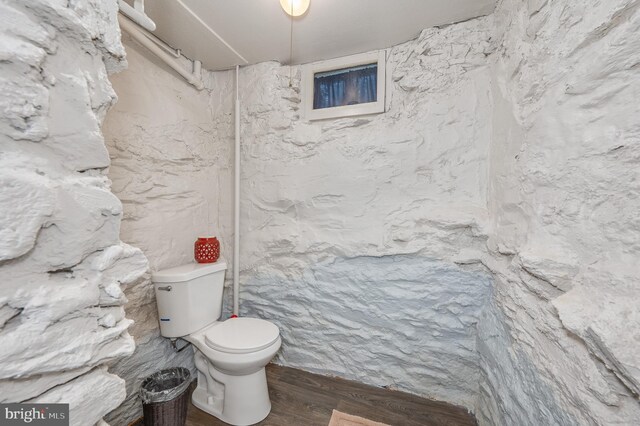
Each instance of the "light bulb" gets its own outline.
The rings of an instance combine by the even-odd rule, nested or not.
[[[288,14],[295,17],[303,15],[308,9],[310,4],[310,0],[280,0],[280,3],[284,11]]]

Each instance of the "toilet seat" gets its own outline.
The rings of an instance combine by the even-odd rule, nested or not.
[[[255,352],[267,348],[279,339],[279,330],[277,326],[271,322],[255,318],[233,318],[218,324],[205,332],[205,343],[211,348],[222,352],[238,354]]]

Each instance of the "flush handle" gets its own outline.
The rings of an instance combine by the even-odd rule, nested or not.
[[[170,291],[172,290],[172,286],[165,286],[161,287],[158,287],[158,290],[165,291],[171,292]]]

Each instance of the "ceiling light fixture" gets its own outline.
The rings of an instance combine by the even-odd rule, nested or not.
[[[291,16],[296,17],[303,15],[308,9],[310,4],[310,0],[280,0],[280,3],[284,11]]]

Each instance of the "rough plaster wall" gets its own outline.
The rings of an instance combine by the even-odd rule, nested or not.
[[[242,312],[273,320],[280,328],[285,343],[276,361],[286,365],[397,388],[473,408],[479,377],[475,330],[478,318],[491,293],[488,274],[457,264],[466,262],[466,251],[485,246],[487,176],[491,121],[490,70],[486,56],[491,52],[491,18],[484,18],[440,29],[425,30],[418,39],[388,50],[387,113],[356,118],[309,122],[301,117],[298,69],[294,69],[293,87],[289,87],[289,68],[270,62],[241,69],[242,168],[241,222]]]
[[[125,381],[107,372],[106,363],[133,353],[134,343],[127,330],[132,321],[124,317],[122,286],[136,281],[147,270],[147,261],[141,251],[119,241],[122,204],[110,191],[110,183],[106,175],[109,159],[100,130],[102,119],[116,98],[106,74],[124,66],[124,54],[116,21],[117,2],[83,1],[1,0],[0,5],[0,185],[0,394],[0,402],[64,402],[70,404],[72,425],[92,425],[120,404],[125,396]]]
[[[193,245],[197,235],[217,235],[221,241],[222,255],[232,260],[232,182],[233,120],[232,73],[204,73],[205,90],[198,91],[142,47],[125,36],[128,69],[110,77],[119,98],[117,104],[109,111],[103,129],[112,161],[109,176],[113,182],[113,191],[123,201],[124,209],[121,236],[123,240],[142,249],[149,260],[151,271],[193,262]],[[136,342],[136,350],[132,356],[117,363],[112,370],[127,380],[127,401],[107,418],[114,424],[126,424],[142,415],[138,392],[140,383],[145,376],[162,368],[184,365],[194,371],[192,348],[176,354],[167,339],[160,337],[155,297],[150,277],[146,274],[143,280],[127,289],[127,313],[135,322],[130,331]],[[192,66],[185,58],[184,67]]]
[[[495,14],[499,44],[495,59],[494,130],[491,158],[490,212],[494,223],[488,245],[492,255],[483,261],[496,274],[495,302],[480,323],[479,349],[484,374],[478,416],[482,424],[509,425],[640,425],[640,405],[637,398],[640,382],[640,270],[637,262],[640,257],[640,120],[640,71],[640,2],[629,0],[562,2],[502,0]]]

